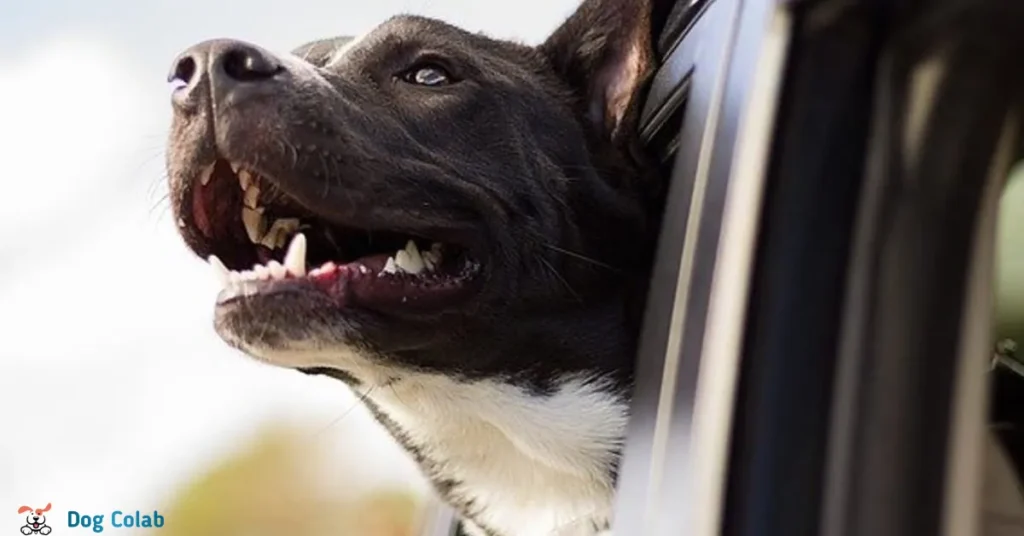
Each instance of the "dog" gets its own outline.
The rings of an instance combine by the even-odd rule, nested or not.
[[[50,534],[52,528],[46,524],[46,518],[44,514],[50,510],[52,505],[49,502],[44,508],[34,509],[28,506],[23,506],[19,508],[18,513],[23,514],[27,512],[26,523],[20,530],[23,535],[39,534],[44,536]]]
[[[608,530],[633,381],[634,356],[665,186],[635,135],[642,99],[656,62],[652,36],[672,3],[643,0],[586,0],[541,44],[532,46],[473,33],[437,20],[409,15],[392,17],[364,35],[316,40],[286,54],[274,54],[254,44],[224,39],[201,42],[180,53],[171,66],[173,120],[166,149],[170,199],[178,230],[191,251],[208,262],[224,285],[215,305],[214,329],[227,344],[265,363],[338,379],[354,389],[371,412],[416,461],[442,498],[458,511],[465,530],[472,536],[588,536]]]

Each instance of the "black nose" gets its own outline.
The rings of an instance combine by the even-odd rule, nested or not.
[[[208,94],[216,102],[228,99],[237,100],[256,91],[256,87],[267,83],[284,70],[280,61],[272,54],[255,45],[233,40],[213,40],[197,44],[181,53],[173,62],[167,81],[177,84],[173,100],[176,105],[185,106]],[[209,88],[205,87],[204,81],[208,82]]]

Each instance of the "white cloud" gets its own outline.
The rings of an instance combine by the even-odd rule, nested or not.
[[[72,206],[75,200],[90,197],[90,192],[110,188],[112,172],[122,172],[139,150],[139,135],[146,131],[146,119],[154,119],[152,111],[147,112],[143,87],[118,60],[111,47],[97,40],[69,39],[48,43],[21,58],[0,66],[0,146],[4,149],[0,162],[0,176],[4,177],[5,208],[0,215],[0,232],[28,228],[42,218],[53,218],[52,208]]]

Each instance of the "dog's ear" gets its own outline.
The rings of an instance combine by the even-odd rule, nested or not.
[[[673,3],[669,0],[586,0],[539,48],[561,78],[567,82],[580,98],[581,112],[602,137],[615,141],[634,129],[639,95],[655,65],[653,45],[654,33],[659,27],[663,14]]]
[[[32,509],[32,508],[28,506],[23,506],[19,508],[18,513],[21,514],[25,512],[33,510]]]

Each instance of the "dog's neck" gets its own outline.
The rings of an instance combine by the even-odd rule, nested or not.
[[[627,419],[628,403],[613,394],[604,380],[594,377],[564,376],[550,392],[541,396],[527,388],[487,379],[460,381],[441,375],[412,373],[404,375],[385,388],[373,389],[365,398],[383,424],[413,454],[445,499],[460,508],[482,535],[553,536],[591,535],[608,524],[613,490],[613,469]]]

